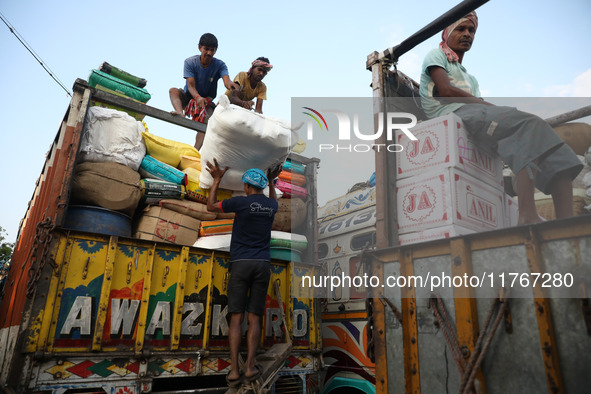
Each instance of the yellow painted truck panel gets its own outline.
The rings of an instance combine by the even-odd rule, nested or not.
[[[33,320],[43,323],[31,332],[26,351],[51,353],[72,352],[133,352],[139,354],[143,351],[187,351],[203,349],[227,351],[228,316],[227,309],[227,287],[229,275],[229,254],[222,252],[98,235],[58,232],[51,251],[57,258],[45,306]],[[300,283],[302,275],[312,275],[312,268],[302,264],[274,261],[263,319],[263,347],[285,341],[277,296],[274,290],[274,283],[279,282],[283,305],[288,314],[287,321],[297,349],[316,348],[315,335],[310,336],[310,327],[314,326],[313,300],[292,298],[290,287],[293,282]]]

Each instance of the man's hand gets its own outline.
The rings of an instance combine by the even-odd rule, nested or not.
[[[206,107],[207,105],[207,99],[203,97],[198,97],[196,100],[196,104],[199,109],[202,109]]]
[[[252,101],[242,101],[242,107],[246,109],[251,110],[254,104],[254,101],[250,100]]]
[[[219,182],[229,168],[230,167],[227,167],[223,169],[220,168],[218,163],[216,159],[214,157],[214,164],[208,161],[206,163],[207,169],[208,171],[211,175],[214,181],[218,181]]]
[[[217,201],[217,192],[221,179],[229,168],[221,169],[218,164],[216,159],[214,157],[214,164],[211,164],[211,162],[207,161],[206,164],[208,172],[212,175],[213,181],[207,201],[207,205],[208,211],[213,212],[222,212],[221,206]]]
[[[267,174],[268,181],[271,182],[276,178],[278,177],[282,170],[282,164],[278,164],[276,167],[270,168],[268,169]]]

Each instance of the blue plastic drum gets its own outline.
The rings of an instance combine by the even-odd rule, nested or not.
[[[120,212],[109,210],[101,207],[93,206],[70,205],[67,210],[64,226],[64,228],[68,229],[108,235],[112,235],[126,237],[131,237],[132,230],[132,221],[130,217]]]

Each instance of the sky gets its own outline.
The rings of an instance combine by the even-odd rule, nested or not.
[[[292,97],[371,97],[371,73],[365,69],[367,56],[374,51],[382,51],[397,44],[458,3],[450,0],[372,1],[225,2],[210,8],[200,3],[173,1],[82,1],[0,0],[0,12],[69,90],[77,78],[84,79],[104,61],[148,80],[146,88],[152,95],[149,105],[165,110],[172,110],[168,95],[169,87],[183,87],[182,69],[184,59],[197,53],[197,43],[201,33],[212,32],[219,40],[218,57],[227,63],[231,77],[247,68],[257,56],[267,56],[274,67],[265,79],[268,89],[268,100],[263,107],[264,114],[290,120]],[[464,58],[464,66],[478,78],[482,94],[489,97],[591,97],[591,51],[589,47],[591,4],[588,0],[541,1],[491,0],[478,9],[479,25],[474,45]],[[19,223],[26,211],[48,151],[69,103],[69,96],[46,72],[4,24],[0,22],[0,118],[2,122],[0,137],[0,165],[4,189],[0,196],[0,226],[6,230],[9,243],[16,240]],[[337,187],[323,187],[321,162],[319,173],[319,204],[344,194],[352,184],[369,179],[374,158],[369,154],[359,158],[360,174],[347,174]],[[441,41],[437,34],[400,58],[398,69],[418,81],[422,57]],[[150,132],[163,137],[192,144],[195,132],[146,118]],[[319,156],[312,152],[304,151],[305,156]],[[224,93],[220,82],[218,94]]]

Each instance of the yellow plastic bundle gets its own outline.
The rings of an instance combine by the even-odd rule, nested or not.
[[[183,171],[187,174],[186,197],[188,199],[206,204],[209,193],[209,189],[202,189],[199,185],[199,181],[200,171],[194,168],[189,167]],[[232,197],[232,191],[222,189],[218,189],[217,195],[217,199],[219,201],[228,199]]]
[[[178,167],[181,160],[181,155],[200,158],[199,151],[192,146],[187,144],[163,138],[150,133],[149,132],[145,123],[144,124],[146,131],[142,133],[148,154],[158,160],[174,167]]]

